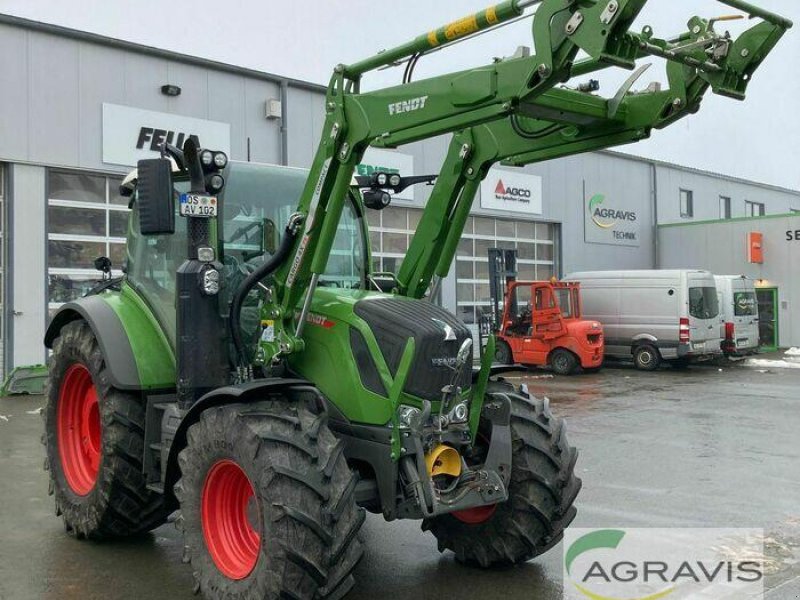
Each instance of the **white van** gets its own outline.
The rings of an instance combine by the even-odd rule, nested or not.
[[[721,355],[721,324],[715,280],[711,272],[699,270],[636,270],[632,271],[597,271],[572,273],[564,280],[580,282],[583,313],[585,318],[602,322],[605,334],[605,356],[615,358],[633,358],[636,367],[643,370],[655,370],[663,360],[680,367],[695,361],[708,360]]]
[[[722,350],[727,355],[741,356],[757,352],[759,345],[759,314],[754,281],[743,275],[714,275],[720,299],[720,310],[723,321],[723,332]]]

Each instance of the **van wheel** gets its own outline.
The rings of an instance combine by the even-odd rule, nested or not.
[[[634,363],[637,369],[645,371],[653,371],[658,368],[661,360],[658,350],[653,346],[649,344],[644,344],[637,347],[634,351]]]
[[[495,354],[495,362],[506,365],[514,363],[513,356],[511,349],[508,343],[502,340],[498,340],[496,345]]]
[[[576,356],[571,352],[563,348],[557,348],[552,353],[550,357],[550,364],[554,372],[559,375],[569,375],[575,372],[578,366],[578,361]]]

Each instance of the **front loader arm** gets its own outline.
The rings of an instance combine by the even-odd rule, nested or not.
[[[638,35],[628,30],[647,0],[509,0],[361,62],[336,68],[326,96],[326,116],[322,137],[297,211],[305,220],[289,259],[277,269],[270,301],[265,306],[264,317],[275,321],[275,339],[261,342],[266,360],[303,349],[302,331],[318,277],[324,272],[353,172],[368,146],[391,147],[455,131],[453,144],[400,274],[402,293],[420,297],[434,273],[446,273],[478,186],[491,164],[500,160],[523,164],[646,138],[653,127],[661,127],[697,109],[706,90],[741,98],[754,70],[792,23],[737,0],[721,0],[765,20],[734,41],[713,31],[714,20],[691,19],[688,32],[667,40],[656,39],[649,27]],[[532,20],[536,55],[501,60],[486,66],[361,94],[361,77],[369,71],[421,55],[479,31],[498,26],[519,15],[532,4],[540,4]],[[667,58],[670,89],[609,99],[555,86],[570,79],[577,70],[584,74],[611,66],[634,67],[636,59],[649,55]],[[579,51],[589,54],[587,59],[576,61]]]
[[[511,166],[519,166],[632,143],[649,137],[653,129],[661,129],[698,110],[703,97],[713,85],[717,72],[711,75],[682,61],[672,61],[667,64],[668,88],[637,93],[624,86],[621,96],[609,99],[566,89],[555,89],[541,95],[534,104],[507,117],[479,125],[457,133],[452,140],[445,164],[430,197],[420,224],[398,273],[400,294],[421,299],[429,290],[434,276],[440,279],[447,276],[480,182],[486,177],[491,166],[499,162]],[[744,34],[743,38],[755,47],[752,52],[762,54],[774,47],[775,37],[782,28],[773,26],[769,35],[762,22]],[[684,34],[673,42],[659,41],[661,48],[676,48],[705,39],[709,23],[695,17],[689,23],[691,27],[699,27],[701,32]],[[587,74],[606,67],[602,61],[590,59],[578,66],[582,74]],[[741,37],[736,43],[726,42],[743,55]],[[727,96],[738,97],[731,89],[720,90]],[[737,80],[746,86],[749,75]],[[650,39],[651,28],[645,28],[645,36]],[[751,65],[741,73],[753,73]],[[579,113],[584,119],[575,119]]]

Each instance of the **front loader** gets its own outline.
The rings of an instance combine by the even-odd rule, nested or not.
[[[336,66],[326,97],[324,130],[310,171],[229,161],[225,155],[187,140],[182,149],[164,144],[161,157],[142,161],[121,186],[132,202],[125,277],[120,285],[64,305],[51,321],[44,343],[53,350],[44,417],[47,460],[57,512],[76,537],[97,539],[132,535],[154,529],[174,511],[197,587],[208,598],[340,598],[353,586],[353,568],[363,552],[357,535],[367,510],[393,519],[415,519],[460,561],[485,567],[525,562],[557,544],[576,513],[574,502],[581,484],[574,471],[577,452],[567,441],[563,421],[551,413],[548,403],[502,381],[492,365],[495,341],[490,337],[479,370],[472,369],[472,339],[464,323],[431,301],[439,281],[447,275],[480,181],[495,162],[521,165],[635,141],[697,110],[707,90],[742,100],[752,74],[792,23],[740,0],[721,0],[760,21],[736,39],[714,31],[719,19],[691,18],[688,31],[667,40],[629,30],[646,0],[508,0],[355,64]],[[407,254],[397,273],[372,273],[365,212],[385,208],[394,192],[431,178],[375,172],[366,182],[352,176],[368,146],[391,148],[442,134],[454,136]],[[413,66],[425,55],[521,17],[533,6],[533,49],[485,66],[413,82]],[[669,87],[630,91],[640,71],[608,100],[575,79],[609,67],[633,68],[645,56],[666,58]],[[362,93],[361,78],[369,72],[393,64],[407,67],[402,85]]]

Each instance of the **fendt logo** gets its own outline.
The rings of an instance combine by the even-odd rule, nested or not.
[[[389,114],[393,115],[401,113],[405,113],[423,109],[429,96],[428,95],[401,101],[394,103],[389,103],[388,108]]]
[[[606,229],[614,228],[618,221],[625,221],[634,222],[638,219],[635,211],[624,211],[607,208],[602,208],[601,206],[605,200],[605,196],[601,194],[596,194],[589,200],[588,209],[593,222],[599,227]]]
[[[571,532],[565,540],[564,564],[565,580],[573,586],[564,589],[566,598],[589,598],[593,600],[655,600],[666,597],[677,599],[707,597],[759,597],[763,592],[764,565],[763,530],[745,529],[692,529],[688,528],[660,529],[621,529],[580,530]]]
[[[497,200],[518,202],[526,203],[530,203],[532,194],[530,189],[515,187],[506,187],[502,180],[499,179],[495,189],[495,197]]]

